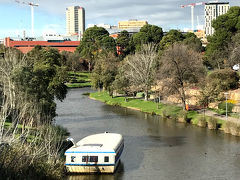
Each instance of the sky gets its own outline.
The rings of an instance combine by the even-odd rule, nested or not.
[[[179,6],[203,1],[199,0],[120,0],[122,1],[116,0],[20,0],[18,1],[33,2],[39,4],[39,6],[34,8],[34,17],[35,21],[34,26],[34,31],[36,36],[40,36],[45,32],[53,31],[59,34],[66,34],[65,11],[67,7],[77,5],[85,8],[86,18],[86,26],[89,24],[104,24],[117,25],[119,21],[132,19],[147,20],[149,24],[157,25],[161,27],[166,31],[170,29],[178,29],[191,28],[191,8],[182,8]],[[9,36],[22,36],[24,29],[27,36],[31,36],[31,10],[29,5],[18,3],[14,0],[0,0],[0,39]],[[204,25],[204,6],[195,6],[195,25]],[[230,2],[230,6],[240,6],[240,0],[227,0]]]

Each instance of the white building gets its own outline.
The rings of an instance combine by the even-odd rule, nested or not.
[[[213,35],[214,31],[213,27],[212,26],[212,20],[216,19],[217,17],[226,13],[230,8],[229,2],[210,2],[205,4],[205,34],[206,36],[211,35]]]
[[[68,7],[66,10],[66,27],[67,35],[69,35],[69,36],[78,34],[79,36],[83,36],[82,35],[85,30],[85,9],[83,7],[75,6],[71,6],[73,7]]]

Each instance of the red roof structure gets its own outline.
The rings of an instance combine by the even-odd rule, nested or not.
[[[32,50],[35,46],[39,45],[43,47],[46,47],[57,48],[60,52],[65,51],[74,52],[79,45],[80,43],[80,41],[15,41],[10,39],[10,37],[6,37],[5,40],[4,45],[7,47],[13,47],[20,50],[21,52],[26,53],[27,53]]]

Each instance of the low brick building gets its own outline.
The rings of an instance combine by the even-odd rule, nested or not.
[[[25,40],[13,40],[9,37],[6,37],[4,41],[4,45],[7,47],[13,47],[17,49],[18,49],[24,53],[27,53],[32,50],[35,46],[39,45],[43,47],[46,47],[57,48],[60,52],[65,51],[74,52],[81,42],[79,41],[59,40],[53,41],[50,40],[46,41]]]

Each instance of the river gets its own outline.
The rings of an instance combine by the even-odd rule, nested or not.
[[[86,92],[92,92],[91,88],[85,88],[81,89],[70,89],[64,102],[57,102],[57,114],[56,123],[68,129],[72,137],[77,141],[90,134],[101,133],[106,131],[119,133],[124,136],[125,144],[125,148],[121,157],[121,163],[114,175],[76,175],[67,177],[70,180],[236,180],[240,179],[240,138],[236,137],[216,131],[198,127],[189,124],[177,123],[172,120],[163,120],[158,116],[148,115],[144,113],[124,108],[111,106],[90,99],[82,94]]]

